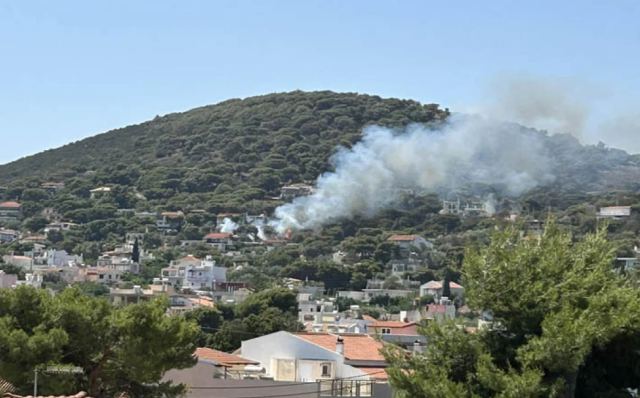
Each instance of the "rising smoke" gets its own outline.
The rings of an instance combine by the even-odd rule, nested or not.
[[[234,221],[227,217],[223,218],[223,222],[220,227],[220,232],[225,233],[234,233],[235,230],[239,227],[237,223],[234,222]]]
[[[418,125],[412,125],[400,132],[376,126],[365,129],[362,140],[350,149],[340,148],[331,160],[336,171],[323,174],[316,180],[316,190],[312,195],[297,198],[292,202],[277,208],[275,214],[277,220],[272,223],[277,232],[282,233],[288,229],[315,229],[333,221],[358,215],[368,217],[397,202],[404,190],[409,189],[430,192],[455,190],[470,182],[491,185],[507,194],[518,194],[539,184],[551,181],[553,177],[548,168],[549,162],[545,155],[541,136],[512,124],[500,123],[478,117],[455,115],[439,128],[428,128]]]

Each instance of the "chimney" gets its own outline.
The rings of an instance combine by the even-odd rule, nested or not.
[[[413,355],[417,355],[422,353],[423,352],[423,348],[421,343],[419,340],[415,340],[413,344]]]
[[[340,336],[337,337],[336,348],[336,353],[337,353],[344,356],[344,342],[342,337]]]

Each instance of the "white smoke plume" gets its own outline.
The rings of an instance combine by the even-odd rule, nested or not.
[[[572,134],[584,144],[595,144],[602,141],[609,146],[622,149],[632,153],[640,153],[640,114],[637,110],[611,105],[617,102],[610,91],[591,82],[568,79],[527,75],[509,75],[494,79],[487,93],[488,103],[473,107],[473,111],[496,119],[513,121],[534,128],[546,130],[552,133],[565,133]],[[621,103],[633,103],[632,99],[626,99]]]
[[[235,230],[239,227],[237,223],[234,222],[234,221],[227,217],[223,218],[223,222],[220,227],[220,232],[225,233],[234,233]]]
[[[365,129],[362,140],[350,149],[340,148],[331,160],[336,170],[323,174],[317,179],[316,190],[312,195],[296,198],[293,202],[278,207],[275,212],[276,220],[270,224],[281,234],[289,229],[315,229],[334,221],[358,215],[368,217],[375,215],[379,210],[393,205],[399,198],[403,190],[410,189],[430,192],[455,190],[469,182],[492,185],[508,194],[518,194],[541,183],[550,181],[554,178],[548,169],[549,162],[545,155],[540,134],[524,130],[513,124],[500,123],[477,117],[454,115],[438,129],[432,129],[414,124],[401,131],[397,131],[375,126]]]

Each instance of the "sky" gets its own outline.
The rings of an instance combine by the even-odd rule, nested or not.
[[[628,138],[640,131],[640,114],[636,114],[640,93],[640,1],[453,1],[297,0],[163,1],[157,0],[59,1],[1,0],[0,5],[0,164],[109,130],[147,120],[156,116],[235,98],[301,89],[357,92],[440,103],[456,112],[490,108],[497,81],[525,76],[536,87],[553,82],[567,82],[575,96],[571,100],[609,130],[626,129]],[[618,145],[632,151],[640,151],[640,139],[630,143],[621,139]]]

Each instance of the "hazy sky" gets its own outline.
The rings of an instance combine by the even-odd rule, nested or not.
[[[598,110],[636,110],[640,96],[640,1],[529,1],[456,1],[319,1],[184,1],[53,1],[2,0],[0,6],[0,163],[125,125],[144,121],[158,115],[234,98],[279,91],[329,89],[337,91],[353,91],[436,102],[455,109],[472,109],[485,101],[488,82],[506,74],[569,79],[598,87],[597,92],[608,100]],[[625,126],[635,126],[631,118]]]

